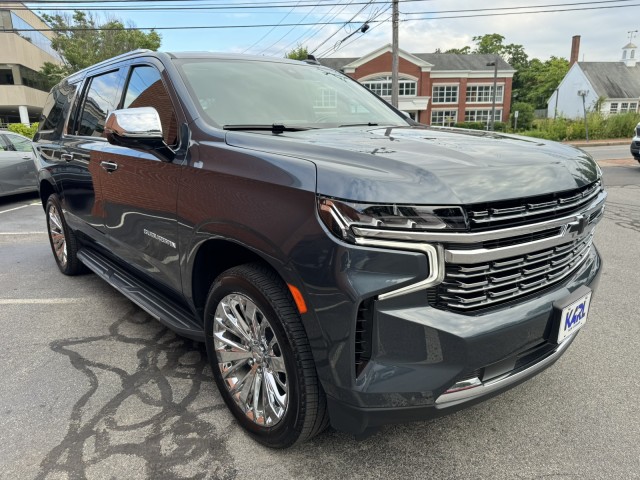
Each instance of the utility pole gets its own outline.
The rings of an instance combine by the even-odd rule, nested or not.
[[[398,73],[399,65],[399,59],[398,48],[399,41],[398,34],[399,12],[399,0],[392,0],[392,89],[391,102],[394,107],[398,108],[399,86],[399,77]]]
[[[490,124],[491,126],[491,131],[495,131],[495,122],[496,104],[497,84],[498,62],[499,58],[497,54],[494,61],[494,67],[493,90],[492,101],[491,120]]]

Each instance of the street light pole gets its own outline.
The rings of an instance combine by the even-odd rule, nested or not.
[[[497,54],[493,63],[494,65],[493,93],[492,98],[492,105],[491,120],[490,124],[491,126],[491,130],[494,131],[495,129],[495,122],[496,102],[497,84],[498,62],[498,57]]]
[[[586,106],[586,102],[585,98],[589,91],[587,90],[578,90],[578,95],[582,97],[583,109],[585,125],[586,139],[587,143],[589,140],[588,124],[587,117]]]

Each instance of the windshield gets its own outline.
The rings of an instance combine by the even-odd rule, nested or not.
[[[407,125],[406,120],[397,114],[364,87],[338,72],[325,67],[303,64],[249,60],[187,59],[176,62],[186,83],[203,116],[208,122],[221,127],[270,125],[277,124],[295,128],[321,128],[354,125]]]

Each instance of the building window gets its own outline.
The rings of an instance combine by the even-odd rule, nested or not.
[[[468,85],[466,92],[466,103],[489,103],[493,102],[493,85]],[[496,92],[496,103],[503,103],[503,97],[504,85],[497,85]]]
[[[465,111],[465,122],[482,122],[484,123],[489,122],[491,115],[491,109],[473,109]],[[502,109],[496,109],[494,121],[502,121]]]
[[[362,82],[363,85],[373,92],[380,96],[392,96],[392,84],[391,77],[387,76],[385,77],[380,77]],[[399,79],[399,96],[416,96],[417,86],[417,81],[406,79]]]
[[[333,109],[337,108],[337,94],[335,89],[329,88],[319,88],[316,94],[314,104],[314,108],[323,109]]]
[[[612,102],[610,105],[609,113],[611,114],[615,114],[618,113],[618,103],[616,102]]]
[[[453,126],[457,121],[457,110],[432,110],[431,115],[431,125],[444,126]]]
[[[54,50],[51,44],[51,40],[28,23],[11,10],[10,15],[10,21],[7,19],[5,14],[6,10],[2,11],[2,21],[0,25],[0,30],[21,30],[15,33],[51,56],[61,61],[63,60],[59,53]]]
[[[432,91],[432,103],[458,103],[458,85],[434,85]]]
[[[635,112],[637,111],[638,103],[636,102],[621,102],[619,111],[613,111],[613,106],[618,104],[611,103],[611,106],[610,113],[620,113]]]

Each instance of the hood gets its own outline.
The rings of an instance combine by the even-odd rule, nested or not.
[[[302,158],[314,162],[317,168],[317,194],[361,202],[450,205],[455,204],[469,204],[526,197],[578,188],[598,179],[598,167],[589,155],[573,147],[534,138],[466,130],[411,127],[343,127],[283,133],[276,135],[269,133],[228,132],[225,139],[229,145]]]

